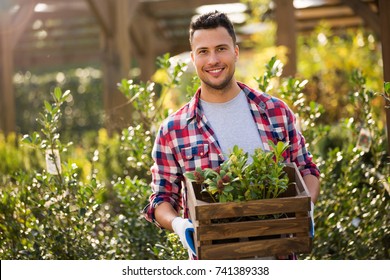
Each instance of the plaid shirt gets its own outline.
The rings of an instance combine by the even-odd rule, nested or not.
[[[183,173],[190,171],[194,171],[196,167],[207,168],[216,168],[225,160],[216,137],[199,104],[200,88],[190,102],[185,105],[175,113],[171,115],[163,122],[157,135],[152,154],[155,164],[151,167],[152,177],[151,185],[153,193],[150,197],[150,202],[144,209],[145,218],[159,226],[154,217],[154,210],[161,202],[169,202],[177,212],[184,208],[184,217],[188,217],[188,212],[185,195],[182,191]],[[294,114],[283,101],[265,94],[257,92],[242,83],[237,83],[246,95],[251,112],[258,129],[259,135],[266,151],[270,150],[268,140],[272,140],[275,144],[279,141],[287,142],[291,145],[283,155],[286,162],[295,162],[302,176],[312,174],[318,177],[319,173],[317,166],[313,163],[311,154],[306,150],[304,138],[296,128]]]

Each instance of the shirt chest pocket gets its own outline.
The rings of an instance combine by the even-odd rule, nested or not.
[[[284,127],[276,127],[273,132],[274,140],[274,144],[276,144],[280,141],[285,143],[289,141],[288,136]],[[287,150],[283,152],[282,156],[285,160],[285,162],[290,162],[289,155],[289,149],[287,149]]]
[[[286,136],[287,138],[286,132],[284,128],[285,127],[275,127],[273,131],[273,136],[276,141],[276,142],[281,141],[285,142],[286,140]]]
[[[208,144],[200,144],[198,145],[194,145],[189,147],[185,147],[180,150],[182,159],[184,163],[184,168],[183,172],[186,172],[195,170],[195,168],[200,167],[203,169],[209,166],[209,148]]]

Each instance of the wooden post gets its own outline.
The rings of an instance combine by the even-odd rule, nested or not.
[[[382,48],[383,69],[384,75],[384,82],[390,82],[390,32],[389,34],[390,26],[390,20],[389,16],[390,12],[390,1],[386,0],[379,0],[379,9],[380,25],[381,35],[380,33]],[[385,109],[386,113],[387,133],[388,155],[390,155],[390,109]],[[390,102],[386,102],[386,106],[390,106]]]
[[[0,130],[7,134],[15,130],[16,125],[15,122],[15,107],[14,103],[13,80],[14,66],[13,62],[12,39],[12,34],[6,29],[9,25],[10,20],[8,15],[3,13],[0,17],[0,59],[1,63],[0,74]]]
[[[7,134],[16,130],[15,111],[15,103],[13,82],[14,68],[14,48],[23,32],[30,21],[31,16],[34,12],[35,0],[33,0],[21,6],[19,10],[15,15],[11,15],[8,10],[4,10],[0,11],[0,65],[1,63],[0,72],[0,130]]]
[[[286,46],[288,50],[287,53],[288,62],[286,64],[283,69],[283,76],[295,76],[297,67],[296,56],[296,36],[295,17],[294,13],[295,9],[293,5],[293,1],[275,0],[276,9],[275,10],[275,14],[277,26],[277,46]]]
[[[153,23],[148,17],[144,10],[139,12],[136,16],[132,22],[130,27],[131,41],[133,44],[133,52],[135,56],[139,66],[141,70],[140,79],[145,82],[149,80],[156,69],[155,65],[156,53],[156,45],[166,44],[166,42],[157,42],[156,37],[154,33],[154,28]]]
[[[105,122],[105,126],[111,134],[114,131],[119,130],[127,125],[131,115],[131,111],[126,111],[129,107],[125,105],[127,100],[119,90],[118,91],[117,84],[124,78],[128,78],[130,66],[130,52],[129,39],[126,35],[127,25],[124,25],[127,23],[125,13],[129,10],[126,9],[127,1],[119,0],[109,2],[110,15],[113,28],[111,36],[104,36],[103,57],[103,76],[104,94]]]
[[[103,82],[104,86],[103,95],[105,114],[105,125],[110,133],[123,128],[129,125],[131,118],[131,104],[127,104],[128,101],[118,89],[117,85],[123,79],[129,78],[129,72],[131,65],[131,51],[132,47],[130,43],[129,30],[129,26],[139,1],[115,0],[110,1],[96,0],[87,0],[101,27],[102,32],[103,78]]]

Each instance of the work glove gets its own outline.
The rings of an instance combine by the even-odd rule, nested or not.
[[[194,256],[196,256],[196,252],[195,248],[193,235],[194,231],[194,227],[192,223],[189,219],[184,219],[180,217],[176,217],[172,222],[172,227],[174,232],[179,236],[180,240],[185,248],[191,252]]]
[[[314,204],[315,203],[311,202],[311,206],[310,215],[311,219],[310,234],[311,237],[314,237],[315,230],[314,215]]]

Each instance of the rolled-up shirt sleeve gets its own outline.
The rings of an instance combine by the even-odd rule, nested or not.
[[[173,150],[170,144],[169,134],[165,132],[163,127],[161,127],[157,135],[153,149],[152,156],[154,163],[152,167],[151,166],[152,180],[151,185],[152,193],[149,199],[149,204],[143,209],[144,217],[149,221],[154,223],[159,227],[161,227],[155,219],[154,211],[157,206],[163,202],[167,202],[171,204],[175,210],[179,212],[182,207],[181,183],[183,179],[183,175],[181,173],[181,169],[178,164]]]
[[[296,120],[295,116],[289,108],[287,111],[289,121],[291,120],[288,125],[288,130],[290,141],[290,151],[291,161],[295,162],[303,178],[305,175],[312,174],[318,178],[320,176],[320,172],[318,168],[314,162],[311,153],[307,150],[306,145],[305,139],[301,132],[297,129],[295,124]]]

